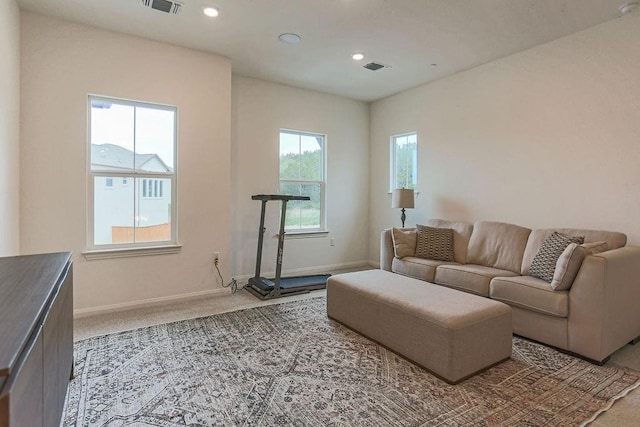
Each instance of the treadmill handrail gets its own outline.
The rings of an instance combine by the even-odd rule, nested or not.
[[[260,224],[258,232],[258,241],[255,276],[254,280],[260,280],[260,274],[261,260],[263,245],[263,241],[265,230],[264,226],[266,206],[267,202],[273,200],[277,200],[281,201],[281,211],[280,224],[278,236],[278,245],[276,257],[276,268],[274,282],[274,288],[270,295],[275,298],[280,297],[280,283],[281,279],[282,263],[284,248],[285,228],[287,207],[287,203],[292,200],[310,200],[310,196],[302,196],[275,194],[260,194],[252,196],[252,200],[261,200],[261,213]]]
[[[283,201],[298,200],[302,200],[306,201],[311,200],[309,196],[286,195],[278,194],[260,194],[252,196],[252,200],[260,200],[264,201],[271,200],[279,200]]]

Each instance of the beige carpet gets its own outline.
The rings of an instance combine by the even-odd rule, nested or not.
[[[525,340],[515,338],[512,359],[456,386],[448,385],[389,351],[326,318],[324,299],[321,297],[148,327],[76,342],[76,378],[70,385],[63,425],[142,425],[159,426],[186,425],[451,425],[582,425],[609,407],[612,402],[640,384],[640,372],[614,366],[599,367]]]

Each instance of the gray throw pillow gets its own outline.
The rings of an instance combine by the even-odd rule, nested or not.
[[[453,237],[453,229],[445,228],[438,228],[421,225],[417,225],[418,231],[416,249],[416,257],[434,260],[454,262]]]
[[[565,235],[554,231],[544,242],[532,261],[529,273],[532,276],[537,277],[550,283],[553,281],[556,266],[558,259],[570,243],[584,244],[584,236],[580,236],[574,237]]]
[[[555,291],[569,290],[581,266],[587,251],[583,245],[579,245],[576,243],[570,243],[561,254],[557,261],[551,286]]]

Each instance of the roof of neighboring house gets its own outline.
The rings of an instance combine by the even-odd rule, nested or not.
[[[98,170],[102,169],[113,170],[118,169],[131,170],[135,163],[135,170],[142,171],[167,172],[171,172],[172,168],[166,165],[158,155],[154,153],[148,154],[138,154],[121,146],[112,144],[91,144],[91,164],[92,170]],[[150,163],[152,159],[156,159],[164,170],[155,170],[149,169]]]

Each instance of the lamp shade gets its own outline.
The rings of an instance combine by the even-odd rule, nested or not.
[[[414,189],[408,189],[402,188],[400,189],[394,189],[392,192],[392,208],[414,208]]]

